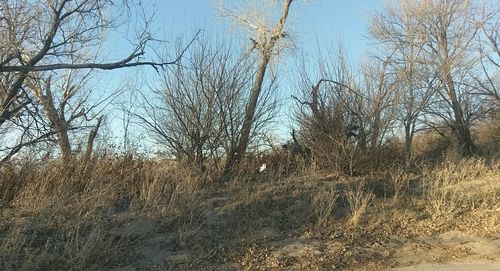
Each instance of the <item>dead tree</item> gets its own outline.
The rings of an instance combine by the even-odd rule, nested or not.
[[[13,126],[24,129],[28,128],[37,133],[30,135],[24,133],[18,137],[24,140],[11,148],[17,151],[28,143],[37,143],[38,139],[50,137],[50,133],[40,132],[39,127],[32,123],[41,121],[40,116],[35,116],[42,110],[40,105],[27,88],[27,80],[31,77],[38,77],[41,73],[48,72],[54,75],[59,75],[66,70],[111,70],[132,67],[148,66],[158,70],[177,62],[182,54],[173,59],[169,60],[159,58],[150,60],[144,59],[145,51],[149,44],[156,41],[148,30],[151,19],[144,16],[142,10],[136,13],[140,23],[142,17],[142,25],[136,25],[136,38],[130,39],[132,44],[131,49],[116,61],[111,61],[104,56],[101,51],[103,47],[103,35],[111,31],[116,30],[121,20],[125,19],[122,15],[131,14],[122,10],[131,8],[127,0],[119,1],[103,0],[83,0],[79,1],[63,0],[59,1],[45,0],[36,1],[26,0],[0,1],[0,42],[2,46],[0,50],[0,129],[6,129]],[[57,116],[51,113],[52,119],[51,123],[55,125],[65,125],[57,120]],[[50,103],[48,96],[44,93],[46,98],[44,103]],[[56,130],[61,130],[61,127],[52,127]],[[62,151],[67,154],[67,148]]]
[[[229,15],[244,26],[252,28],[255,32],[256,36],[251,39],[253,44],[252,49],[258,50],[259,58],[255,78],[251,90],[249,98],[247,102],[244,117],[239,136],[238,143],[230,152],[227,157],[227,161],[225,166],[225,170],[226,175],[234,169],[244,157],[248,146],[256,111],[269,63],[274,56],[279,53],[280,48],[276,48],[279,41],[287,37],[287,35],[284,29],[293,0],[283,0],[282,10],[277,22],[273,27],[268,26],[265,21],[259,21],[253,22],[248,19],[248,14],[236,15]]]

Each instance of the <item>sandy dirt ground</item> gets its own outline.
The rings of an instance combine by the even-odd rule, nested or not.
[[[450,231],[439,235],[418,240],[404,245],[400,251],[394,254],[396,261],[402,265],[408,266],[394,268],[390,270],[397,271],[423,270],[434,271],[471,271],[475,270],[488,271],[500,271],[500,236],[480,237],[457,231]]]
[[[357,254],[345,254],[345,256],[355,258],[372,257],[369,255],[384,255],[389,266],[359,266],[355,271],[376,270],[407,271],[413,270],[444,271],[477,271],[500,271],[500,235],[480,236],[460,231],[453,230],[439,234],[411,239],[404,239],[393,236],[389,238],[387,242],[378,243]],[[274,259],[297,259],[309,257],[318,258],[334,255],[328,251],[337,249],[336,241],[320,240],[313,240],[302,237],[285,238],[274,227],[265,227],[255,233],[257,239],[267,243],[269,249],[264,257],[256,257],[264,261],[270,262]],[[173,237],[153,235],[151,239],[147,239],[139,249],[139,255],[143,256],[143,263],[155,262],[159,265],[166,260],[181,270],[183,264],[191,262],[192,256],[189,251],[170,253],[161,244],[167,243]],[[128,232],[152,231],[154,227],[152,221],[144,221],[129,225],[134,229]],[[242,266],[234,262],[218,267],[212,270],[256,270],[251,267]],[[281,268],[280,270],[308,270],[298,263]],[[134,270],[133,266],[119,268],[114,270]],[[224,222],[213,219],[217,223]],[[254,254],[259,255],[258,250]]]
[[[465,261],[465,262],[456,263],[434,264],[427,264],[407,267],[397,268],[391,269],[394,271],[425,271],[423,270],[430,271],[500,271],[500,262],[492,263],[469,262]]]
[[[391,270],[396,271],[410,271],[412,270],[417,271],[421,270],[436,271],[474,271],[478,270],[485,271],[500,271],[500,261],[488,263],[470,261],[466,261],[454,262],[455,263],[433,264],[425,264],[413,266],[401,267],[395,268]]]

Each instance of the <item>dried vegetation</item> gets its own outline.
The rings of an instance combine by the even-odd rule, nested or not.
[[[285,270],[296,268],[312,270],[339,270],[355,268],[381,269],[400,264],[396,252],[422,238],[458,231],[478,236],[498,236],[500,232],[500,163],[495,159],[474,158],[452,161],[448,159],[434,165],[422,165],[412,173],[397,167],[355,177],[336,172],[300,172],[284,175],[267,170],[261,173],[243,172],[232,180],[221,183],[214,172],[203,175],[169,161],[116,158],[87,162],[75,161],[69,167],[58,161],[26,162],[22,166],[2,165],[0,181],[1,206],[0,233],[0,270],[98,270],[118,268],[135,268],[141,270]],[[442,259],[456,255],[451,253],[441,255]]]

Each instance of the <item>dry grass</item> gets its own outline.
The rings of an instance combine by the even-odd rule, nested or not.
[[[150,270],[222,270],[229,264],[250,270],[279,270],[304,267],[317,270],[350,269],[358,265],[376,269],[391,261],[389,254],[371,252],[370,245],[389,242],[389,235],[410,239],[422,235],[427,236],[453,229],[461,230],[480,229],[483,234],[500,234],[500,162],[481,159],[447,160],[436,167],[424,166],[410,173],[398,167],[354,178],[333,172],[303,171],[284,177],[274,170],[262,173],[243,172],[226,183],[214,183],[218,176],[196,173],[188,168],[175,165],[168,161],[111,159],[87,163],[74,162],[66,166],[55,160],[44,164],[31,162],[16,166],[2,166],[0,177],[0,270],[99,270],[128,266]]]
[[[312,206],[317,218],[316,226],[319,231],[324,230],[329,224],[332,218],[332,214],[336,205],[337,200],[339,197],[338,191],[332,188],[330,188],[323,191],[320,191],[316,194],[314,196],[312,200]]]
[[[12,225],[6,233],[0,246],[0,269],[5,270],[99,270],[105,267],[121,265],[131,261],[128,257],[129,247],[138,241],[128,239],[118,233],[115,228],[102,222],[85,224],[83,220],[76,223],[64,222],[56,226],[53,219],[40,219],[21,222],[16,225]]]
[[[462,160],[457,163],[446,161],[434,169],[425,169],[423,173],[423,179],[427,201],[427,210],[433,219],[452,219],[465,212],[469,212],[479,206],[484,209],[491,208],[495,208],[495,203],[498,203],[498,192],[500,188],[499,182],[488,178],[492,176],[498,176],[498,168],[500,163],[496,162],[492,162],[488,165],[484,159],[470,159],[466,160]]]
[[[357,226],[361,222],[371,203],[374,197],[374,196],[371,192],[366,190],[364,182],[360,182],[353,187],[348,190],[346,194],[346,200],[348,205],[347,209],[349,213],[349,217],[348,224],[351,226]]]
[[[137,235],[131,239],[128,232],[123,232],[120,221],[113,221],[112,217],[127,212],[137,210],[154,217],[172,218],[177,221],[175,228],[180,242],[189,237],[189,232],[194,228],[199,226],[192,218],[188,211],[194,205],[201,179],[184,168],[176,167],[167,162],[158,162],[138,160],[116,159],[87,163],[76,161],[66,166],[55,160],[46,164],[32,164],[27,166],[4,168],[0,180],[2,212],[0,227],[0,270],[7,270],[99,270],[107,266],[123,265],[129,262],[132,256],[129,247],[140,239]]]

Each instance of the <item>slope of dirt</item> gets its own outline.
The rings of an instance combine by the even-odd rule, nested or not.
[[[496,235],[485,237],[476,236],[472,234],[454,230],[433,236],[429,237],[419,238],[415,240],[408,240],[404,242],[400,248],[394,255],[394,259],[398,265],[405,266],[392,269],[401,271],[412,270],[500,270],[500,235]]]
[[[394,271],[500,271],[500,262],[493,263],[489,263],[462,261],[464,262],[455,263],[433,264],[426,264],[408,267],[397,268],[391,269]]]
[[[317,225],[318,207],[314,202],[319,192],[332,190],[339,191],[348,190],[351,183],[360,180],[341,181],[333,179],[310,180],[305,177],[279,182],[235,188],[226,194],[207,198],[196,229],[188,234],[184,243],[171,239],[170,249],[156,245],[156,234],[151,235],[151,239],[145,239],[137,254],[155,261],[147,270],[392,270],[434,270],[429,268],[454,268],[460,264],[475,268],[494,268],[500,260],[500,235],[491,230],[486,235],[480,228],[500,220],[500,212],[488,213],[490,220],[478,221],[477,217],[464,216],[457,222],[432,221],[429,216],[422,215],[418,204],[392,204],[392,198],[381,196],[373,200],[377,207],[369,210],[362,225],[349,226],[347,220],[349,216],[348,203],[342,195],[334,199],[335,205],[331,212],[336,219],[323,226]],[[390,203],[384,212],[376,212],[377,208],[383,208],[386,201]],[[166,231],[159,226],[157,232]],[[399,213],[405,208],[404,214]]]
[[[348,177],[329,175],[302,176],[280,179],[268,178],[230,183],[223,187],[201,190],[190,196],[195,200],[181,204],[169,214],[135,207],[117,208],[115,202],[90,213],[68,215],[61,211],[45,210],[39,213],[18,213],[14,207],[0,209],[0,246],[5,252],[0,255],[0,270],[43,270],[51,267],[58,270],[78,264],[83,268],[74,267],[75,270],[210,270],[236,271],[259,270],[500,270],[500,209],[498,203],[500,174],[460,184],[460,189],[453,192],[468,200],[459,202],[473,206],[453,213],[452,217],[434,217],[428,208],[429,200],[421,193],[420,180],[411,179],[401,191],[384,176]],[[363,205],[365,199],[369,204]]]

